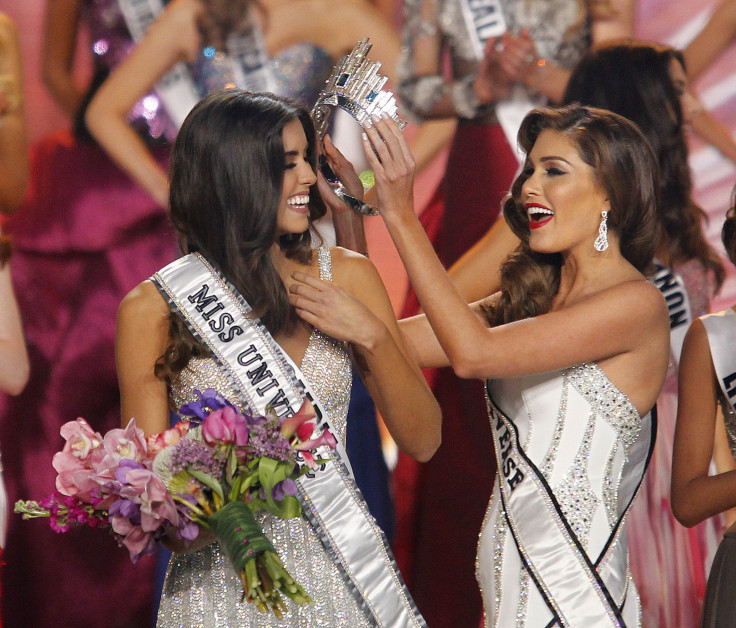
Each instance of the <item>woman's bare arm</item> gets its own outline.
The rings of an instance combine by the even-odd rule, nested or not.
[[[70,118],[77,113],[84,96],[84,90],[76,83],[73,70],[82,3],[81,0],[48,0],[44,27],[44,36],[42,58],[42,74],[44,83],[55,102]]]
[[[0,214],[10,215],[19,207],[23,200],[28,181],[27,131],[24,111],[22,85],[22,69],[16,27],[10,19],[0,12]]]
[[[700,320],[695,320],[686,336],[679,366],[679,397],[673,456],[671,491],[671,502],[674,515],[684,525],[690,527],[714,515],[736,507],[736,470],[732,470],[709,477],[709,468],[713,455],[717,405],[717,381],[711,357],[707,334],[704,326]]]
[[[168,344],[168,306],[151,282],[145,281],[128,294],[121,303],[118,313],[116,333],[116,364],[120,389],[122,421],[123,427],[133,418],[146,435],[159,433],[169,428],[169,413],[166,383],[154,374],[155,362],[162,356]]]
[[[439,446],[441,437],[441,417],[440,410],[428,387],[425,379],[412,359],[402,340],[387,294],[378,274],[369,260],[336,248],[333,254],[334,282],[323,282],[304,273],[294,273],[295,283],[290,287],[292,304],[303,319],[326,333],[350,342],[362,377],[385,423],[399,447],[418,460],[424,461],[430,458]]]
[[[199,0],[176,0],[168,6],[129,56],[119,65],[102,86],[90,104],[85,118],[90,131],[115,162],[137,182],[162,206],[168,205],[168,182],[166,174],[154,158],[143,141],[127,122],[127,115],[134,104],[152,88],[158,80],[179,61],[193,58],[200,44],[200,37],[197,25],[197,17],[202,8]]]
[[[692,81],[699,77],[723,50],[727,46],[731,43],[736,35],[736,4],[731,0],[723,0],[717,8],[704,28],[684,50],[687,72]]]
[[[20,394],[27,382],[29,375],[29,363],[19,311],[12,287],[9,264],[0,268],[0,391],[13,395]]]

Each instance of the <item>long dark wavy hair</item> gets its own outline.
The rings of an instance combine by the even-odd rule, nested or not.
[[[696,258],[713,273],[718,289],[721,285],[725,276],[723,266],[717,254],[707,241],[701,225],[706,214],[692,200],[692,185],[680,98],[669,72],[673,60],[685,68],[683,55],[673,48],[657,44],[627,40],[601,46],[588,52],[573,70],[563,100],[564,104],[574,103],[607,109],[625,117],[637,124],[654,149],[660,169],[660,209],[659,218],[662,228],[661,238],[666,242],[671,260],[679,263]]]
[[[285,160],[282,132],[286,125],[295,120],[300,121],[308,141],[307,159],[316,172],[317,144],[314,126],[307,110],[295,102],[267,93],[251,93],[234,88],[212,93],[195,106],[183,123],[174,145],[170,167],[170,213],[182,253],[200,252],[221,272],[246,299],[261,320],[273,335],[294,329],[300,320],[289,303],[287,291],[272,261],[271,250],[276,242],[288,257],[306,265],[312,258],[312,240],[319,237],[310,224],[325,214],[325,207],[315,185],[310,190],[309,218],[310,226],[306,232],[277,237],[277,214],[282,194]],[[164,376],[180,370],[199,349],[188,347],[191,343],[179,320],[172,318],[171,328],[172,344],[162,359],[163,369],[156,373]],[[179,338],[184,338],[184,346],[177,343]]]
[[[596,108],[573,105],[560,108],[543,108],[534,110],[525,117],[518,134],[519,145],[528,155],[543,130],[553,130],[563,134],[574,143],[582,160],[591,167],[598,183],[603,187],[609,200],[608,228],[618,235],[622,255],[641,272],[646,272],[650,267],[656,247],[658,191],[657,162],[651,147],[637,127],[622,116]],[[503,264],[501,270],[501,299],[486,312],[491,323],[496,325],[548,313],[559,288],[562,259],[560,253],[544,254],[529,249],[529,220],[522,196],[522,187],[529,176],[525,168],[517,177],[503,206],[505,220],[522,244]]]
[[[726,217],[721,232],[721,239],[727,254],[731,262],[736,265],[736,188],[732,194],[732,199],[731,206],[727,212]]]

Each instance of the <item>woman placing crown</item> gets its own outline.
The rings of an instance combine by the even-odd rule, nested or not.
[[[605,110],[573,106],[560,109],[535,109],[523,120],[518,141],[528,157],[504,205],[504,216],[523,245],[504,263],[501,292],[468,307],[443,269],[412,209],[413,160],[401,133],[393,123],[382,118],[366,129],[365,150],[376,175],[379,208],[427,316],[402,321],[402,329],[421,366],[451,366],[461,378],[485,379],[498,473],[478,545],[477,569],[488,626],[638,626],[642,622],[636,589],[629,571],[624,519],[642,480],[654,442],[655,422],[650,414],[666,375],[669,351],[668,312],[662,295],[642,274],[651,265],[656,243],[657,163],[650,145],[632,122]],[[306,284],[292,287],[297,311],[309,322],[327,331],[340,319],[319,306],[320,296]]]

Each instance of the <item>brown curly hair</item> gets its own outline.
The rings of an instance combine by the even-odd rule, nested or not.
[[[574,105],[557,109],[548,107],[534,110],[525,117],[518,134],[519,145],[528,155],[542,131],[549,129],[562,133],[574,142],[583,161],[591,167],[599,183],[605,190],[610,203],[608,229],[618,234],[622,255],[642,273],[650,268],[656,246],[658,189],[656,159],[650,145],[635,125],[624,118],[605,110]],[[522,197],[522,187],[529,176],[525,168],[516,178],[503,208],[506,221],[521,243],[517,251],[510,256],[501,267],[501,299],[487,309],[486,313],[492,325],[503,324],[549,312],[559,287],[562,258],[560,254],[542,254],[529,249],[529,219]]]

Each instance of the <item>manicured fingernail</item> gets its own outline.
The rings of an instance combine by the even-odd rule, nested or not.
[[[372,114],[371,117],[374,122],[376,122],[380,121],[380,119],[378,115],[374,114]]]
[[[362,132],[362,138],[364,141],[368,141],[368,137],[366,133],[364,132]]]
[[[381,117],[387,120],[391,118],[391,116],[385,111],[381,113]]]
[[[373,125],[371,119],[367,119],[364,124],[364,128],[371,128]]]

